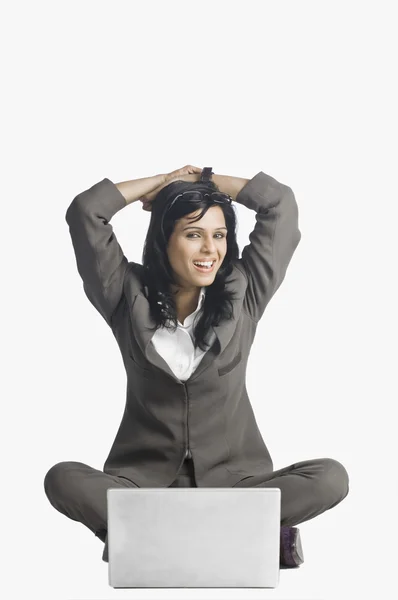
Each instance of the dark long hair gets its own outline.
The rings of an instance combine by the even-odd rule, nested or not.
[[[152,202],[151,209],[151,218],[144,245],[142,257],[144,286],[146,286],[151,315],[156,323],[155,327],[149,329],[156,330],[161,326],[175,331],[177,327],[176,305],[170,288],[175,283],[167,252],[168,241],[174,229],[176,221],[197,210],[202,209],[198,217],[190,218],[191,223],[201,219],[210,207],[219,206],[223,211],[227,229],[227,250],[222,264],[217,273],[213,283],[206,287],[205,299],[194,325],[194,347],[199,346],[201,350],[205,350],[210,346],[204,341],[211,326],[218,325],[221,321],[232,318],[234,293],[226,289],[225,280],[232,271],[232,262],[240,257],[236,236],[236,216],[234,206],[228,203],[215,203],[210,197],[206,197],[200,202],[193,202],[183,197],[173,204],[171,209],[167,210],[173,199],[179,194],[187,190],[220,191],[215,182],[188,182],[177,180],[162,188]]]

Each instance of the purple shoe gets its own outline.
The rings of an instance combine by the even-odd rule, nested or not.
[[[299,529],[295,527],[282,526],[280,534],[280,566],[282,567],[289,568],[296,567],[303,563],[304,559]]]

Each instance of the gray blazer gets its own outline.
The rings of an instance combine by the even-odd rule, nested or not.
[[[273,463],[256,422],[245,384],[246,367],[258,322],[271,298],[284,279],[288,265],[301,237],[298,225],[298,208],[292,189],[260,171],[241,190],[235,200],[256,212],[256,224],[227,281],[227,286],[238,295],[233,304],[234,318],[213,328],[211,333],[216,334],[215,341],[189,379],[183,382],[177,378],[150,342],[153,334],[145,328],[154,326],[142,280],[143,265],[127,261],[109,222],[115,213],[126,206],[126,201],[113,182],[106,178],[76,196],[65,213],[85,294],[111,328],[120,349],[127,376],[126,404],[118,431],[103,468],[104,473],[126,477],[140,487],[167,487],[174,481],[187,449],[191,450],[198,487],[232,487],[243,479],[273,472]]]

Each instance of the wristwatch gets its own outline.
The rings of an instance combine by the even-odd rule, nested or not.
[[[212,167],[206,167],[202,169],[201,177],[200,178],[200,182],[207,182],[211,180],[211,176],[215,173],[212,172]]]

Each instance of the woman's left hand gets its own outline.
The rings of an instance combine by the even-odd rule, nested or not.
[[[182,168],[176,170],[166,175],[166,180],[168,184],[172,181],[185,178],[184,177],[184,176],[194,174],[201,174],[202,172],[202,168],[196,167],[191,165],[187,165]]]

